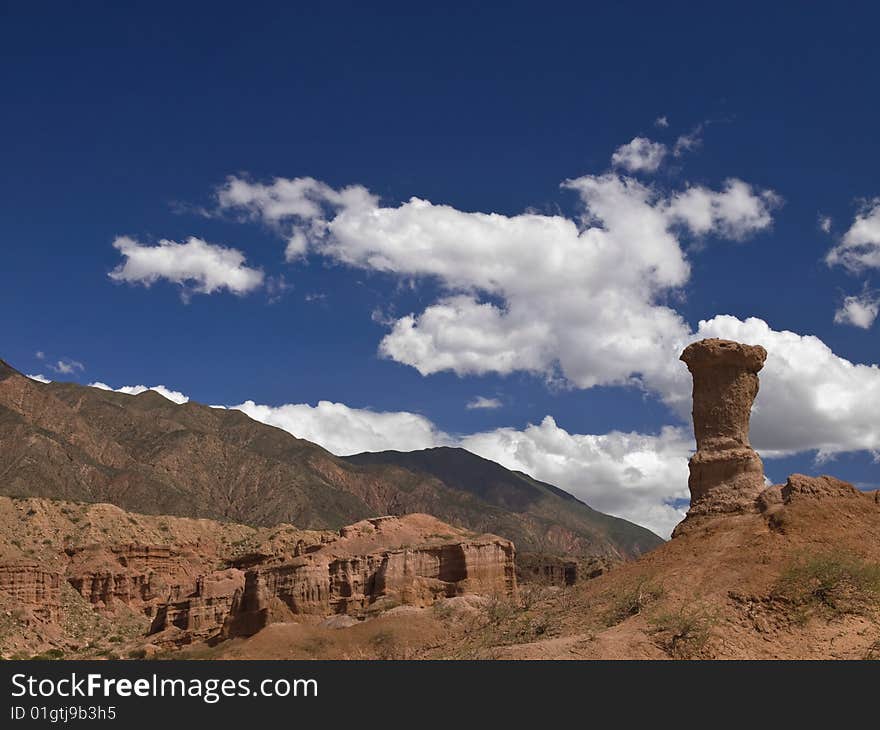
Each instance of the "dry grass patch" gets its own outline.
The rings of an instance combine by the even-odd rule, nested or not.
[[[659,613],[649,619],[649,632],[654,638],[656,644],[674,659],[692,659],[700,654],[708,642],[714,622],[714,617],[702,607],[683,605],[677,610]]]
[[[639,576],[634,580],[625,584],[611,594],[609,603],[602,617],[606,626],[610,627],[618,624],[634,616],[640,615],[646,607],[660,600],[665,594],[663,587],[646,576]]]
[[[865,561],[849,553],[838,551],[831,551],[802,558],[789,564],[782,573],[773,590],[772,597],[778,601],[793,608],[797,622],[803,623],[815,616],[827,619],[836,618],[851,614],[867,614],[875,611],[880,603],[880,564]]]

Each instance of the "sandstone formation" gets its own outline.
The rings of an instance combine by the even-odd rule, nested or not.
[[[146,615],[151,615],[155,602],[172,600],[181,594],[186,595],[194,591],[203,559],[190,550],[183,550],[166,545],[95,545],[69,550],[70,562],[67,569],[68,581],[76,591],[97,608],[112,609],[116,603],[143,610]]]
[[[471,593],[490,595],[510,595],[516,590],[514,547],[510,541],[490,535],[475,536],[445,524],[428,515],[406,515],[365,520],[342,529],[337,540],[311,547],[293,560],[253,567],[246,572],[243,590],[236,595],[223,630],[224,636],[252,635],[277,618],[293,615],[359,614],[379,608],[390,608],[398,604],[425,607],[442,598]]]
[[[238,524],[129,513],[111,505],[0,497],[0,654],[23,647],[61,649],[102,639],[115,650],[122,639],[117,625],[130,642],[150,636],[151,650],[251,634],[276,621],[317,623],[329,616],[347,616],[355,622],[397,607],[426,607],[449,597],[512,595],[516,589],[514,544],[504,538],[453,527],[429,515],[417,514],[366,519],[335,532],[301,531],[288,524],[258,529]],[[18,630],[3,625],[4,615],[16,623]],[[21,626],[37,627],[25,637]]]
[[[749,423],[751,408],[759,388],[758,375],[767,356],[765,348],[719,339],[706,339],[687,346],[681,356],[693,376],[693,420],[697,449],[689,463],[691,504],[687,518],[703,515],[749,511],[756,509],[756,499],[764,488],[763,463],[749,443]]]
[[[851,484],[828,475],[813,477],[801,474],[791,474],[784,485],[771,485],[761,492],[757,501],[760,511],[772,519],[779,514],[781,508],[787,505],[796,504],[812,501],[833,500],[839,503],[854,500],[858,503],[863,503],[866,495]]]
[[[234,568],[223,571],[219,571],[206,576],[200,576],[192,593],[185,598],[160,604],[149,630],[150,635],[170,629],[177,629],[186,633],[190,637],[215,633],[228,617],[233,604],[233,599],[244,587],[245,577],[243,572]]]
[[[567,560],[558,556],[532,554],[517,557],[517,578],[521,583],[531,582],[541,584],[561,586],[572,586],[578,581],[578,563],[573,560]]]
[[[52,622],[59,618],[60,604],[60,592],[62,576],[37,565],[24,563],[17,565],[0,565],[0,590],[12,598],[19,608],[31,616],[43,621]]]

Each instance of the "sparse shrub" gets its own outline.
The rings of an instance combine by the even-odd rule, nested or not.
[[[671,657],[677,659],[692,659],[707,645],[714,619],[701,607],[690,607],[683,605],[676,611],[660,613],[649,620],[650,632],[654,637],[657,644]]]
[[[400,658],[400,648],[397,640],[393,632],[387,628],[379,631],[370,639],[370,643],[375,649],[379,658],[385,660],[391,660]]]
[[[632,582],[623,586],[619,591],[612,595],[610,604],[603,617],[606,626],[613,626],[622,622],[631,617],[641,614],[646,607],[660,599],[664,594],[663,587],[653,582],[646,576],[640,576]]]
[[[880,564],[866,562],[853,555],[839,551],[829,551],[804,558],[790,564],[782,573],[773,591],[774,598],[795,608],[797,620],[804,622],[814,615],[830,618],[851,614],[864,614],[877,607],[880,602]]]
[[[35,660],[59,660],[64,658],[64,651],[58,648],[54,648],[45,651],[32,657]]]
[[[321,636],[315,636],[304,639],[299,645],[299,646],[304,652],[313,657],[318,655],[331,644],[330,640],[328,638]]]
[[[530,583],[524,583],[520,585],[518,591],[521,607],[525,610],[529,610],[541,601],[546,599],[549,594],[549,585],[545,583],[535,582]]]
[[[530,624],[530,628],[533,634],[539,637],[552,635],[559,632],[557,622],[546,613],[543,613],[533,618]]]
[[[495,625],[503,623],[511,619],[520,609],[508,596],[494,596],[485,604],[485,614],[489,623]]]
[[[456,614],[456,612],[452,605],[441,601],[437,601],[431,607],[434,614],[439,620],[444,621],[451,620]]]

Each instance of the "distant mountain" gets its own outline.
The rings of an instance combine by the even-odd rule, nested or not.
[[[305,529],[335,529],[363,518],[386,514],[429,513],[452,524],[513,539],[519,550],[633,557],[662,543],[656,535],[636,525],[598,513],[561,490],[511,471],[460,449],[436,449],[410,454],[364,454],[344,459],[284,431],[255,421],[238,411],[212,408],[191,402],[179,406],[152,391],[132,396],[69,383],[37,383],[0,360],[0,495],[41,497],[88,502],[108,502],[135,512],[209,518],[266,526],[286,521]]]
[[[596,548],[586,552],[603,552],[602,546],[614,546],[619,553],[626,557],[636,556],[660,545],[663,541],[652,532],[631,522],[596,511],[564,490],[547,483],[536,480],[522,472],[509,470],[493,461],[478,456],[462,448],[439,447],[410,452],[389,451],[374,453],[363,453],[344,458],[348,462],[362,466],[399,466],[416,473],[434,477],[456,491],[473,495],[486,505],[502,510],[510,516],[498,519],[506,522],[519,519],[520,525],[507,527],[507,533],[519,535],[513,542],[530,549],[553,552],[563,547],[566,552],[581,552],[586,544]]]

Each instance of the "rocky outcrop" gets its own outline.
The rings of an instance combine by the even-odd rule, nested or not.
[[[788,477],[786,484],[779,489],[783,503],[790,503],[805,499],[820,499],[824,498],[843,499],[862,499],[864,495],[853,485],[834,477],[825,475],[817,477],[812,477],[800,474],[793,474]]]
[[[768,354],[763,347],[716,339],[707,339],[689,345],[680,356],[693,375],[693,419],[697,450],[689,462],[691,503],[686,519],[676,527],[673,536],[680,535],[707,516],[761,511],[767,517],[771,526],[778,528],[784,523],[788,505],[827,499],[864,502],[864,495],[851,484],[829,476],[812,477],[800,474],[792,474],[784,485],[766,486],[761,460],[748,441],[751,408],[759,389],[758,374]]]
[[[749,423],[751,408],[759,388],[758,375],[767,356],[765,348],[719,339],[706,339],[687,346],[681,356],[693,376],[693,420],[697,449],[689,463],[691,504],[688,519],[701,515],[755,511],[757,497],[764,488],[763,463],[749,443]]]
[[[335,532],[301,531],[290,525],[261,528],[203,520],[130,514],[112,506],[0,497],[0,612],[21,626],[40,622],[38,642],[30,648],[42,647],[50,634],[60,641],[70,625],[89,630],[119,622],[127,632],[140,625],[155,646],[168,647],[230,636],[249,635],[276,621],[319,622],[329,616],[361,618],[398,607],[425,607],[448,597],[511,594],[516,590],[514,547],[510,540],[449,525],[429,515],[419,514],[363,520]],[[22,650],[13,632],[0,633],[0,654]]]
[[[194,553],[164,545],[123,544],[106,546],[93,545],[69,551],[68,581],[75,590],[98,609],[112,609],[117,602],[142,611],[152,616],[155,603],[174,601],[194,593],[203,565]]]
[[[48,622],[55,622],[60,616],[60,596],[62,576],[55,572],[47,570],[35,564],[16,564],[12,565],[0,565],[0,591],[8,595],[17,606],[35,618]]]
[[[470,535],[425,514],[365,520],[342,529],[338,540],[320,545],[290,561],[254,567],[247,571],[243,588],[234,600],[222,634],[227,637],[252,635],[271,622],[286,615],[309,615],[358,614],[395,605],[427,606],[442,598],[471,593],[492,594],[512,594],[516,589],[513,543],[491,535]]]
[[[220,571],[198,578],[194,592],[182,600],[164,603],[159,606],[149,631],[152,634],[175,628],[193,635],[202,635],[216,633],[229,615],[236,594],[240,594],[245,582],[245,574],[240,570],[232,568],[225,571]]]
[[[854,485],[831,476],[824,475],[816,477],[812,477],[801,474],[791,474],[784,485],[774,485],[766,488],[760,495],[758,499],[758,505],[761,511],[771,517],[777,514],[782,506],[804,502],[828,499],[839,500],[864,500],[865,494],[859,491]]]
[[[578,579],[578,563],[573,560],[569,560],[553,555],[527,554],[518,556],[516,562],[518,581],[524,583],[535,583],[547,585],[564,586],[574,585]]]

